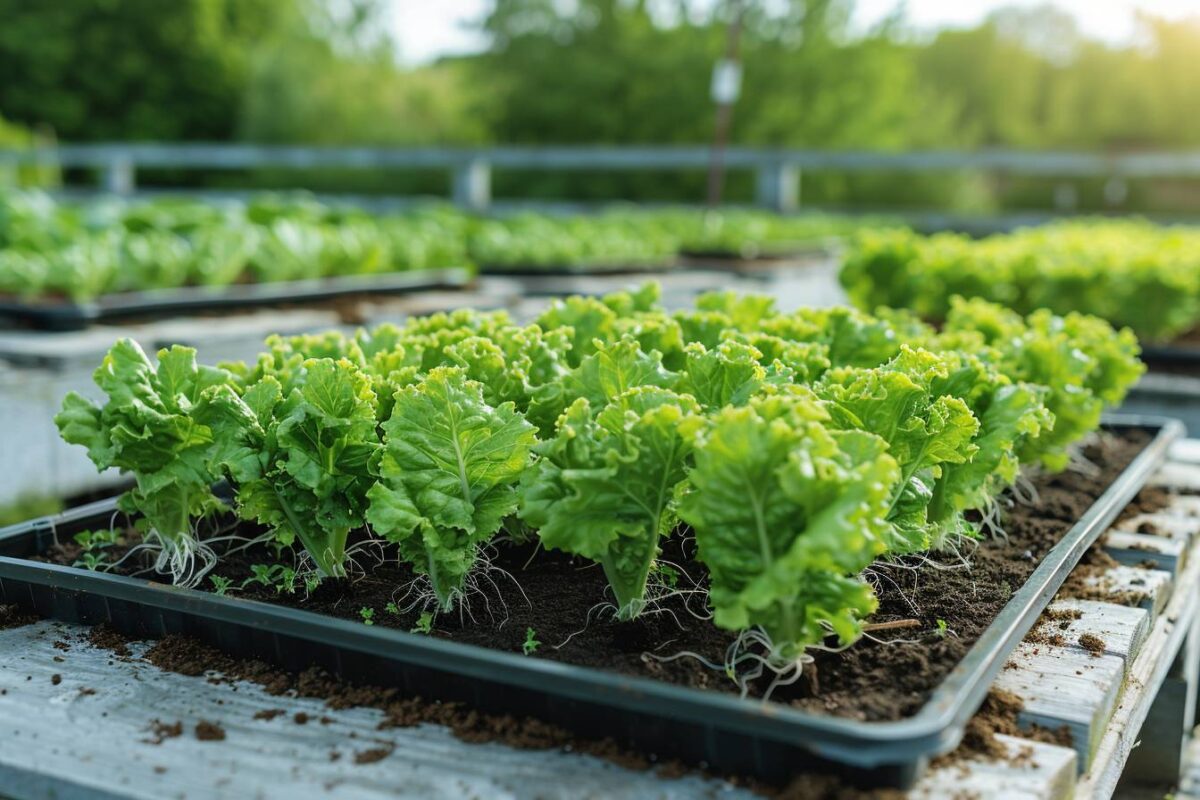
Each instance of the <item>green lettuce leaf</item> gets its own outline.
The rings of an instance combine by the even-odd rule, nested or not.
[[[522,480],[520,517],[537,530],[544,546],[576,554],[600,563],[616,598],[619,619],[633,619],[644,609],[647,580],[659,551],[659,539],[672,529],[675,489],[685,478],[694,436],[702,424],[699,406],[692,399],[658,387],[644,386],[630,389],[595,415],[586,397],[576,400],[560,419],[556,436],[537,447],[538,461]]]
[[[748,406],[722,409],[699,440],[689,481],[693,489],[681,500],[680,517],[695,529],[699,559],[709,568],[715,624],[734,631],[760,626],[773,642],[772,660],[792,661],[809,645],[820,643],[831,630],[846,644],[861,634],[860,620],[874,610],[876,602],[870,587],[855,575],[885,550],[888,526],[885,517],[901,474],[882,439],[864,432],[830,432],[827,413],[810,393],[756,399]]]
[[[536,439],[533,427],[508,402],[494,408],[484,403],[482,385],[468,379],[460,368],[439,367],[431,371],[422,382],[399,391],[391,418],[384,424],[385,438],[379,481],[370,489],[368,519],[378,534],[397,544],[402,558],[420,574],[427,575],[442,610],[449,610],[464,592],[464,583],[478,559],[479,546],[492,537],[518,505],[516,484],[527,466]]]

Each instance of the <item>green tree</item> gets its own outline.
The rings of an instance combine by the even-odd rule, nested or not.
[[[56,0],[50,2],[0,1],[0,109],[13,120],[31,126],[50,126],[60,138],[73,141],[125,139],[226,139],[234,133],[252,45],[289,15],[298,13],[296,3],[283,0]]]

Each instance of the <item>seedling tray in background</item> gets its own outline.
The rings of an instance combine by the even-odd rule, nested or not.
[[[646,262],[627,262],[576,264],[549,264],[545,265],[527,264],[484,264],[479,267],[480,274],[487,275],[523,277],[574,276],[582,277],[632,275],[648,275],[676,270],[680,266],[677,261],[664,259],[660,261]]]
[[[0,301],[0,319],[44,330],[77,330],[95,323],[178,314],[187,312],[220,311],[294,303],[310,303],[362,295],[394,295],[433,289],[460,288],[471,283],[472,275],[468,269],[448,268],[292,281],[229,285],[224,287],[194,287],[109,294],[87,303]]]
[[[1160,367],[1169,372],[1178,371],[1185,371],[1200,378],[1200,344],[1176,344],[1168,343],[1159,345],[1147,344],[1142,345],[1142,358],[1149,366],[1151,371],[1155,371],[1156,367]]]
[[[172,633],[194,636],[235,655],[265,660],[296,671],[315,665],[350,680],[397,687],[410,695],[465,702],[485,712],[540,718],[588,737],[608,737],[639,752],[781,782],[802,771],[820,769],[840,772],[859,782],[907,787],[920,775],[930,757],[953,749],[1002,666],[1086,550],[1112,522],[1164,460],[1168,447],[1183,431],[1175,420],[1122,416],[1108,420],[1109,429],[1149,428],[1156,436],[1050,552],[916,715],[900,721],[863,722],[802,712],[783,705],[710,692],[329,618],[310,612],[172,587],[155,582],[33,562],[26,559],[76,531],[109,524],[114,508],[112,500],[0,530],[0,603],[13,603],[49,618],[88,624],[106,623],[134,637],[159,637]]]

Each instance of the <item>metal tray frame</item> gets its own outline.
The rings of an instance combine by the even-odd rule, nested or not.
[[[229,285],[222,287],[193,287],[108,294],[88,303],[57,302],[53,303],[22,302],[10,300],[0,302],[0,318],[48,330],[77,330],[98,322],[197,311],[219,311],[291,303],[316,302],[363,294],[393,295],[423,290],[465,287],[474,279],[471,271],[464,268],[445,268],[301,280]]]
[[[487,712],[533,716],[593,738],[608,737],[640,751],[700,764],[720,772],[751,774],[768,781],[783,781],[801,771],[814,768],[840,772],[856,782],[907,787],[913,783],[933,756],[954,748],[997,673],[1086,550],[1111,523],[1165,459],[1169,445],[1183,434],[1180,422],[1164,418],[1115,415],[1106,419],[1107,427],[1151,429],[1156,436],[1050,552],[916,715],[899,721],[867,722],[803,712],[783,705],[700,690],[329,618],[315,613],[173,587],[162,583],[28,561],[28,557],[64,535],[110,519],[114,508],[112,499],[0,530],[0,602],[16,604],[50,618],[90,624],[106,623],[130,635],[158,637],[173,633],[193,635],[235,655],[265,659],[293,671],[316,665],[352,680],[395,686],[412,695],[462,701]]]

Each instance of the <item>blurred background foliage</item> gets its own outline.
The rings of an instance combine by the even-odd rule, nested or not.
[[[480,24],[492,45],[484,52],[414,68],[403,66],[386,31],[387,0],[53,0],[0,0],[0,114],[8,121],[0,136],[53,136],[65,141],[146,140],[388,145],[563,144],[705,144],[711,140],[714,114],[708,91],[711,66],[724,49],[726,4],[683,0],[499,0]],[[749,0],[742,41],[744,87],[734,115],[732,142],[747,145],[882,150],[1007,148],[1112,151],[1200,147],[1200,21],[1173,22],[1144,16],[1137,40],[1121,46],[1085,38],[1072,18],[1050,7],[1001,9],[975,27],[917,35],[896,15],[866,32],[851,32],[851,0]],[[974,175],[922,176],[806,174],[803,202],[834,206],[1048,207],[1053,201],[1053,182]],[[702,174],[504,173],[494,176],[497,196],[579,199],[695,200],[702,196]],[[366,192],[445,193],[445,174],[275,173],[209,176],[206,181]],[[1196,185],[1133,184],[1126,209],[1200,207]],[[1083,210],[1104,208],[1102,187],[1079,185],[1079,204]],[[734,174],[727,185],[729,200],[749,200],[751,177]],[[168,184],[198,176],[163,173],[138,179]]]

